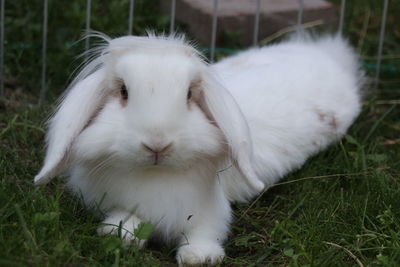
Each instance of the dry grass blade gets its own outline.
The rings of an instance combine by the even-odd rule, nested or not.
[[[295,32],[298,28],[297,25],[296,26],[292,26],[286,27],[272,34],[259,42],[260,46],[263,46],[273,41],[286,34],[291,32]],[[317,20],[313,21],[301,24],[301,28],[303,29],[307,29],[318,26],[322,25],[325,23],[321,20]]]
[[[353,258],[360,267],[364,267],[363,263],[349,250],[344,247],[341,246],[337,244],[330,242],[324,242],[324,243],[332,246],[338,248],[342,249],[352,258]]]
[[[299,182],[301,181],[315,179],[332,178],[344,176],[352,176],[365,175],[369,173],[371,173],[371,171],[365,171],[363,172],[354,173],[342,174],[335,174],[329,175],[317,176],[305,177],[297,179],[279,183],[277,183],[265,188],[240,216],[238,220],[242,219],[245,214],[255,205],[264,194],[266,192],[270,189],[277,186],[289,184]]]

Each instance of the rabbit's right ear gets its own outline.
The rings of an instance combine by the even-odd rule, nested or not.
[[[59,106],[54,116],[50,119],[48,133],[46,138],[47,148],[44,164],[40,172],[35,176],[34,180],[35,184],[45,184],[68,167],[68,153],[74,140],[89,123],[104,103],[106,99],[105,69],[99,69],[85,78],[77,82],[69,91]]]
[[[244,180],[251,189],[258,193],[264,189],[264,184],[258,177],[254,168],[253,151],[252,141],[248,124],[238,104],[228,90],[220,83],[215,74],[209,69],[205,69],[202,77],[204,105],[200,104],[205,114],[209,116],[216,124],[220,129],[224,135],[230,150],[230,156],[232,161],[241,173]]]

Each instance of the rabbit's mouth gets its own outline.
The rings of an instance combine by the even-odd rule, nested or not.
[[[170,150],[171,152],[172,143],[170,143],[166,145],[165,144],[149,145],[145,143],[142,143],[142,147],[144,151],[148,154],[148,159],[154,166],[162,164],[169,155]]]
[[[153,165],[158,165],[162,164],[166,156],[165,154],[159,153],[155,153],[152,155]]]
[[[150,167],[156,167],[160,166],[167,167],[170,165],[168,161],[168,159],[170,156],[169,154],[161,153],[152,153],[152,154],[147,156],[145,164]]]

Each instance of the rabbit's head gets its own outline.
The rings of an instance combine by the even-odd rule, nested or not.
[[[218,80],[196,50],[181,38],[173,37],[158,37],[150,35],[149,37],[135,37],[131,36],[114,39],[103,37],[105,44],[95,49],[94,59],[78,74],[49,123],[46,158],[43,168],[35,178],[35,183],[44,184],[77,161],[94,161],[104,159],[131,168],[183,169],[189,168],[198,161],[229,157],[242,173],[247,183],[255,190],[260,191],[264,186],[257,178],[252,165],[252,146],[247,123],[234,99]]]

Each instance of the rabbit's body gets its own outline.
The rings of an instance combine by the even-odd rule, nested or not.
[[[100,56],[83,71],[51,121],[48,137],[48,149],[44,167],[34,180],[38,183],[45,182],[64,169],[69,169],[68,186],[81,195],[87,206],[98,206],[105,216],[104,223],[98,230],[99,235],[121,233],[124,239],[142,245],[143,241],[135,239],[134,232],[141,221],[150,221],[155,227],[154,234],[167,242],[178,244],[177,261],[182,264],[218,263],[223,257],[224,252],[221,245],[227,235],[231,216],[229,200],[245,201],[263,188],[263,183],[270,185],[289,172],[300,167],[306,159],[342,136],[360,111],[359,80],[360,76],[356,59],[351,50],[341,38],[324,39],[319,41],[294,40],[275,46],[247,51],[210,66],[204,64],[195,50],[180,39],[152,37],[124,37],[108,41]]]
[[[213,66],[215,72],[219,74],[225,86],[236,100],[248,122],[253,143],[255,167],[258,175],[266,185],[271,185],[288,173],[300,167],[311,156],[325,148],[334,141],[340,139],[360,112],[360,80],[361,76],[355,56],[341,38],[335,37],[315,41],[303,39],[268,47],[253,49],[225,59]],[[225,184],[227,193],[230,199],[243,201],[252,196],[252,190],[247,187],[237,170],[234,166],[219,174]]]

